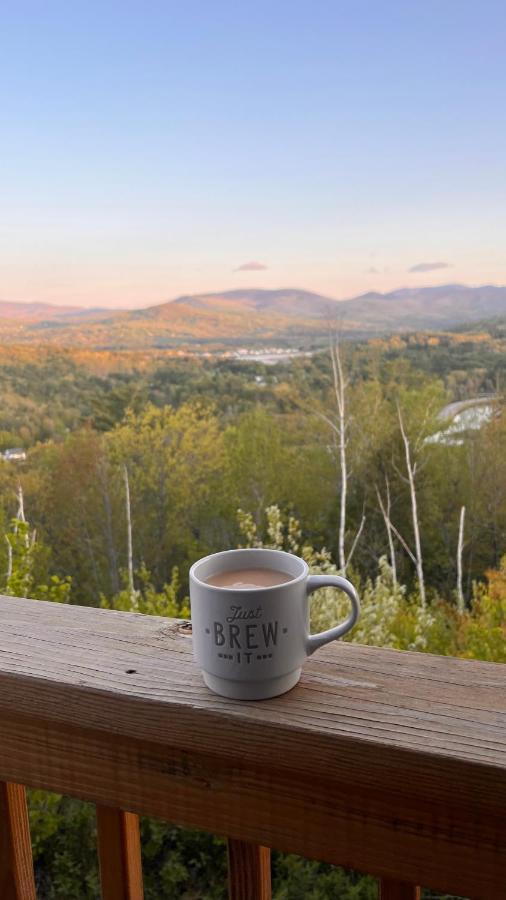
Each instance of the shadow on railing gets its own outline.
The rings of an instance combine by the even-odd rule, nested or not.
[[[176,621],[5,597],[0,599],[0,893],[1,900],[33,900],[35,891],[24,785],[51,790],[96,803],[102,895],[106,900],[140,900],[143,894],[138,813],[157,817],[228,836],[230,897],[234,900],[267,900],[270,896],[270,847],[378,875],[382,900],[416,900],[420,884],[482,900],[497,900],[506,896],[506,670],[498,665],[341,644],[329,647],[308,662],[300,684],[287,695],[270,701],[239,703],[214,696],[205,689],[191,657],[191,635]]]

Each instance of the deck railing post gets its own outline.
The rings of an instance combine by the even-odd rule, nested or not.
[[[229,900],[271,900],[270,849],[244,841],[228,839],[228,848]]]
[[[386,878],[381,878],[379,885],[379,900],[420,900],[421,895],[420,888],[408,883]]]
[[[0,782],[0,900],[36,900],[30,832],[25,787],[19,784]]]
[[[143,900],[143,886],[139,821],[138,816],[120,809],[96,806],[97,831],[102,900]]]

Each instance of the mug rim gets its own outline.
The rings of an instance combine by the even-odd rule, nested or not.
[[[259,592],[266,592],[290,588],[294,585],[304,580],[309,574],[309,568],[306,562],[300,557],[295,554],[283,550],[279,550],[272,548],[255,547],[253,548],[235,548],[228,550],[219,551],[208,555],[196,561],[191,567],[189,573],[189,578],[207,590],[214,592],[239,592],[246,595]],[[280,556],[295,559],[301,564],[302,570],[300,574],[281,584],[261,586],[256,586],[249,588],[235,588],[226,586],[212,585],[201,579],[196,573],[196,569],[202,564],[215,557],[237,553],[271,553]]]

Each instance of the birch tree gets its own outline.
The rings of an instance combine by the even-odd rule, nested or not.
[[[113,508],[112,503],[109,482],[109,472],[107,462],[105,458],[101,456],[97,459],[96,467],[97,485],[99,486],[103,507],[103,525],[105,537],[105,543],[109,564],[109,571],[111,587],[113,592],[119,591],[120,587],[119,573],[115,541]]]
[[[44,548],[37,540],[36,529],[31,529],[25,515],[23,490],[20,484],[16,493],[17,501],[17,510],[16,515],[11,521],[10,529],[5,535],[8,551],[8,561],[5,582],[0,588],[8,595],[61,602],[68,602],[71,585],[71,577],[61,578],[57,575],[46,573],[43,580],[39,580],[41,564],[45,556]]]
[[[336,433],[338,444],[338,449],[341,479],[340,484],[340,509],[338,543],[339,565],[344,575],[347,563],[345,552],[345,544],[347,501],[348,480],[347,449],[347,439],[348,425],[346,417],[346,394],[348,382],[344,375],[341,358],[339,343],[337,339],[332,342],[330,350],[332,368],[334,392],[336,401],[337,419]]]
[[[24,497],[21,484],[19,484],[16,494],[18,505],[16,516],[14,521],[13,530],[14,537],[18,535],[18,523],[26,524],[24,508]],[[6,582],[9,583],[13,573],[13,545],[8,535],[5,535],[5,539],[7,544],[7,551],[8,557],[7,561]],[[30,541],[28,531],[27,529],[24,541],[26,547],[28,550]]]
[[[24,509],[24,499],[23,490],[21,485],[19,483],[17,493],[18,507],[16,517],[17,520],[24,523],[26,521]]]
[[[414,452],[405,428],[400,407],[397,403],[398,420],[403,443],[406,471],[406,476],[399,473],[401,477],[409,486],[414,543],[414,550],[409,553],[415,564],[422,606],[426,607],[426,596],[420,530],[416,489],[416,477],[418,466],[417,452],[420,448],[419,444],[414,448]]]
[[[332,430],[337,447],[337,454],[340,472],[340,479],[339,498],[340,502],[338,534],[338,558],[340,571],[345,575],[347,568],[350,564],[364,527],[366,518],[363,513],[360,524],[354,537],[348,555],[346,548],[348,485],[352,473],[349,468],[347,451],[348,443],[349,419],[347,407],[347,391],[349,382],[344,370],[338,337],[330,341],[330,353],[333,390],[335,401],[336,416],[332,418],[322,413],[318,413]]]
[[[466,506],[462,506],[460,512],[457,557],[457,607],[459,612],[463,613],[465,608],[465,604],[462,581],[462,561],[463,553],[464,531]]]
[[[132,610],[136,609],[138,597],[134,585],[133,554],[132,526],[131,513],[130,489],[128,471],[126,464],[123,467],[123,473],[125,492],[126,524],[127,522],[127,587],[130,599]]]

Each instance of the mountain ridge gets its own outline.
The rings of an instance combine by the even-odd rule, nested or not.
[[[323,341],[331,328],[339,327],[344,337],[363,338],[406,331],[443,330],[506,315],[506,286],[486,285],[475,287],[455,284],[415,288],[409,287],[383,293],[373,291],[342,301],[309,291],[293,288],[274,289],[246,288],[220,292],[184,295],[163,303],[134,310],[112,310],[52,307],[42,304],[43,311],[30,304],[26,318],[3,316],[0,302],[0,338],[26,343],[37,342],[105,349],[165,348],[201,344],[271,343],[279,341],[292,345]]]
[[[309,318],[320,318],[330,312],[341,301],[313,292],[295,288],[270,289],[249,288],[245,289],[234,289],[227,291],[193,295],[184,295],[168,302],[169,304],[190,306],[194,308],[229,308],[235,304],[244,310],[245,306],[258,312],[274,312],[284,315],[298,315]]]
[[[99,307],[85,307],[70,305],[62,305],[33,301],[12,301],[0,300],[0,320],[5,319],[27,321],[44,321],[75,316],[82,318],[103,314],[107,310]]]

